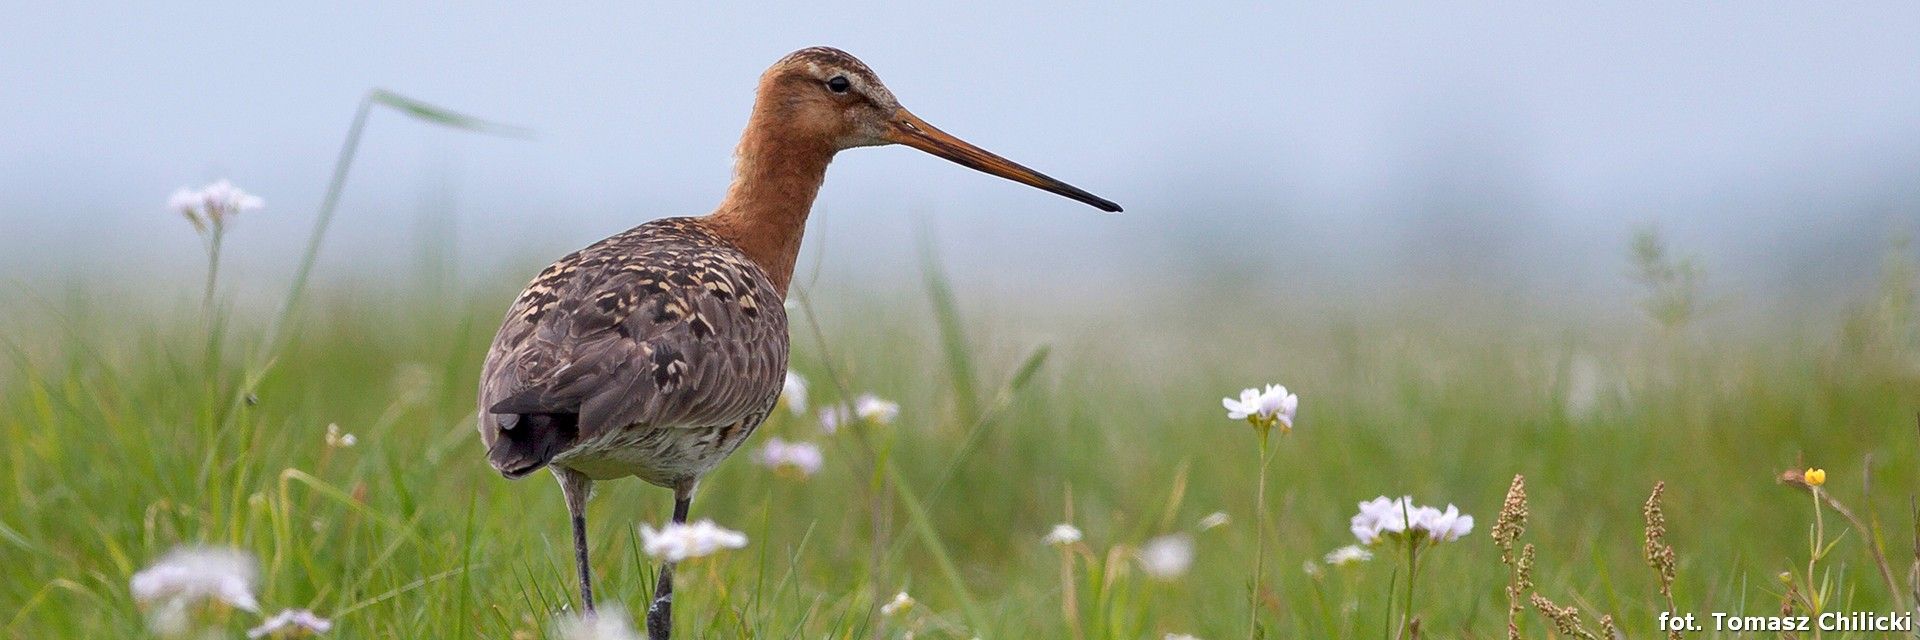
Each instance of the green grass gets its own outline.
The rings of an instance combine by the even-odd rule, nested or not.
[[[871,454],[854,432],[822,437],[810,420],[778,413],[748,447],[771,435],[823,443],[828,468],[809,480],[780,479],[738,454],[704,482],[693,511],[751,536],[749,548],[682,565],[676,609],[680,637],[851,638],[880,637],[1073,637],[1061,603],[1060,556],[1039,537],[1067,516],[1088,534],[1074,565],[1077,622],[1086,638],[1246,637],[1256,438],[1245,424],[1226,420],[1217,399],[1259,382],[1285,382],[1303,398],[1298,430],[1275,441],[1263,623],[1272,637],[1389,637],[1400,576],[1392,554],[1314,579],[1301,566],[1346,543],[1354,503],[1383,494],[1458,506],[1479,519],[1473,535],[1423,555],[1417,612],[1429,637],[1502,637],[1506,571],[1488,534],[1510,478],[1527,475],[1541,594],[1615,617],[1630,637],[1648,637],[1663,602],[1641,554],[1641,504],[1655,481],[1668,482],[1666,510],[1680,563],[1676,596],[1682,611],[1777,612],[1783,571],[1805,571],[1811,510],[1805,493],[1778,484],[1779,471],[1811,464],[1828,469],[1830,492],[1879,524],[1878,534],[1848,530],[1819,570],[1830,573],[1838,609],[1887,609],[1895,603],[1866,550],[1878,540],[1903,582],[1913,561],[1911,499],[1920,488],[1915,350],[1838,320],[1785,336],[1705,330],[1664,338],[1651,328],[1405,314],[1362,321],[1304,314],[1278,302],[1168,299],[1111,313],[987,305],[936,277],[932,294],[817,300],[818,330],[796,311],[794,365],[810,379],[817,405],[846,392],[873,391],[903,404],[900,422],[884,431],[891,488],[876,496]],[[509,483],[486,466],[472,420],[475,373],[514,283],[503,282],[451,305],[427,305],[392,285],[327,290],[299,315],[250,399],[234,401],[258,366],[267,323],[241,315],[212,350],[198,314],[116,306],[119,297],[72,286],[61,303],[22,302],[7,320],[0,378],[0,556],[0,637],[143,637],[145,622],[128,589],[129,575],[178,544],[238,546],[261,559],[264,607],[307,607],[336,620],[335,637],[538,638],[574,595],[568,535],[558,489],[545,474]],[[606,483],[589,508],[601,602],[644,609],[652,579],[634,527],[666,518],[669,492],[631,481]],[[1146,579],[1127,550],[1218,510],[1234,522],[1196,535],[1193,571],[1171,583]],[[905,589],[922,604],[905,617],[870,618],[870,604]],[[325,446],[326,427],[336,423],[360,439],[352,449]],[[1528,638],[1549,637],[1549,624],[1530,608],[1521,623]],[[1570,409],[1586,379],[1604,391]],[[232,613],[229,638],[258,620]],[[1829,513],[1828,537],[1848,528]]]

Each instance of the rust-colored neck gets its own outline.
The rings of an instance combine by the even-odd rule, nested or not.
[[[770,105],[757,104],[736,153],[735,176],[724,200],[705,221],[716,234],[733,243],[770,276],[774,287],[785,297],[795,266],[807,218],[836,148],[827,141],[795,131]]]

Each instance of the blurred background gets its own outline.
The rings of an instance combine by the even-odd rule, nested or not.
[[[801,272],[863,289],[915,285],[922,237],[936,245],[956,278],[975,287],[1110,300],[1133,290],[1232,287],[1277,300],[1477,295],[1603,314],[1632,294],[1625,248],[1634,229],[1653,227],[1709,268],[1712,286],[1752,315],[1793,314],[1871,289],[1880,258],[1920,217],[1920,6],[1912,3],[1597,3],[1552,9],[1515,3],[1223,3],[1049,7],[995,1],[948,9],[900,3],[660,8],[626,3],[550,6],[377,2],[298,7],[252,3],[14,4],[0,34],[0,272],[30,282],[82,274],[139,291],[191,292],[203,260],[190,229],[163,206],[172,189],[227,178],[268,201],[228,238],[229,282],[281,284],[292,270],[356,102],[374,86],[533,131],[527,139],[491,138],[426,126],[390,112],[375,113],[320,269],[323,278],[370,278],[429,266],[465,285],[513,286],[558,254],[655,217],[706,213],[722,192],[758,73],[787,51],[820,43],[844,48],[870,63],[909,107],[944,129],[1126,205],[1116,217],[898,147],[841,155],[816,208]]]

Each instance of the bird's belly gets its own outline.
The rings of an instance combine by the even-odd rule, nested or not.
[[[730,425],[699,427],[635,425],[609,431],[594,438],[582,441],[555,458],[554,463],[580,472],[597,481],[632,476],[662,487],[672,488],[681,483],[697,480],[738,448],[761,422],[757,417]]]

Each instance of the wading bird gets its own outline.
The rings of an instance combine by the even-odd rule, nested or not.
[[[788,358],[788,322],[783,305],[813,200],[835,153],[855,147],[904,144],[968,167],[1049,191],[1115,213],[1118,205],[986,151],[931,126],[904,108],[864,63],[840,50],[816,46],[786,55],[761,76],[750,120],[738,146],[733,182],[716,210],[707,216],[656,219],[567,255],[540,272],[511,306],[484,362],[479,391],[479,428],[490,464],[510,480],[548,468],[558,479],[571,520],[582,608],[594,609],[584,509],[594,482],[632,476],[674,491],[673,522],[685,522],[696,485],[702,476],[742,444],[767,416],[781,390]],[[650,637],[666,639],[671,628],[672,563],[662,567],[646,620]]]

